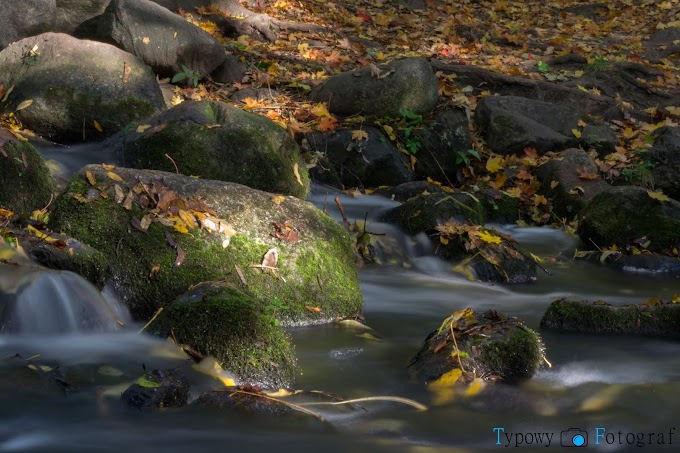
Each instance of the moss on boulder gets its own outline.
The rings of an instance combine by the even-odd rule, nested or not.
[[[643,335],[676,338],[680,338],[680,305],[670,303],[636,304],[616,306],[600,301],[590,303],[586,301],[561,298],[552,302],[541,320],[541,327],[571,332],[580,332],[598,334],[614,334]]]
[[[183,103],[134,125],[113,141],[115,149],[124,165],[135,168],[151,169],[175,172],[177,167],[182,174],[199,176],[203,178],[240,183],[256,189],[296,196],[304,200],[309,192],[309,176],[305,163],[301,160],[298,148],[285,130],[266,118],[217,101],[198,101]]]
[[[49,202],[55,190],[55,182],[50,173],[43,158],[33,146],[26,142],[19,141],[6,129],[0,127],[0,207],[19,213],[29,213],[36,209],[45,207]]]
[[[214,356],[226,370],[235,374],[241,382],[271,388],[288,387],[293,384],[297,368],[294,350],[289,338],[285,334],[265,302],[249,292],[222,282],[206,282],[195,286],[171,303],[166,306],[153,325],[153,332],[167,337],[172,333],[179,343],[190,345],[202,354]]]
[[[98,165],[89,165],[76,173],[61,196],[56,200],[50,222],[53,229],[62,231],[104,253],[110,259],[114,284],[137,319],[148,319],[159,308],[186,291],[191,286],[203,281],[224,280],[252,293],[267,302],[276,297],[289,308],[278,317],[285,324],[319,324],[346,316],[353,317],[362,315],[362,301],[348,233],[334,220],[312,205],[293,197],[277,196],[233,183],[197,179],[158,171],[118,168],[110,172]],[[222,233],[196,227],[183,234],[154,220],[144,233],[133,226],[134,218],[138,221],[146,216],[164,216],[179,225],[179,210],[214,219]],[[272,249],[277,249],[278,260],[273,271],[261,268],[265,254]],[[116,183],[124,195],[132,193],[134,201],[128,210],[116,201]],[[174,200],[164,211],[157,206],[161,195]],[[87,181],[87,171],[96,179],[96,189]],[[178,260],[178,249],[184,253],[184,259]],[[168,236],[179,248],[169,245]],[[111,180],[111,174],[122,181]]]

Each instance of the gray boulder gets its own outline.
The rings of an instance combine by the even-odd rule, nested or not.
[[[408,157],[399,151],[378,129],[368,126],[361,129],[367,134],[367,138],[358,140],[352,138],[353,129],[343,129],[330,134],[320,133],[311,133],[306,136],[311,150],[325,154],[324,158],[320,159],[319,163],[312,171],[312,177],[318,182],[338,188],[392,186],[411,181],[414,173],[408,168],[409,162]]]
[[[56,0],[24,0],[20,1],[10,0],[0,0],[0,10],[3,12],[0,15],[0,51],[11,43],[24,38],[37,35],[52,30],[56,20],[56,15],[57,9]]]
[[[296,196],[305,199],[309,190],[309,177],[305,163],[300,157],[298,148],[285,130],[266,118],[217,101],[190,101],[183,103],[134,125],[119,136],[112,139],[112,144],[124,165],[135,168],[154,169],[175,172],[176,168],[183,174],[200,176],[207,179],[235,182],[257,189]]]
[[[526,147],[535,147],[540,154],[549,151],[560,151],[566,148],[581,145],[585,148],[595,148],[600,154],[613,150],[616,143],[616,138],[612,130],[605,124],[588,118],[577,110],[567,107],[515,96],[488,96],[481,100],[476,108],[475,121],[479,128],[484,131],[486,142],[494,152],[501,154],[518,154]],[[576,137],[572,130],[576,130],[581,133],[580,139]],[[578,126],[579,120],[588,123],[583,127]]]
[[[206,32],[165,8],[148,0],[112,0],[99,22],[98,34],[101,39],[113,42],[116,46],[137,56],[147,63],[158,74],[164,77],[171,77],[183,71],[183,66],[203,76],[207,75],[223,63],[225,56],[224,48],[219,41]]]
[[[438,82],[429,63],[424,58],[406,58],[378,66],[380,74],[372,74],[369,67],[342,73],[333,76],[314,89],[310,95],[311,100],[318,102],[327,102],[330,112],[342,115],[362,114],[366,115],[399,117],[401,108],[417,114],[426,114],[434,108],[438,99]]]
[[[117,132],[132,121],[146,117],[164,108],[164,102],[154,74],[142,61],[130,54],[107,44],[92,41],[80,40],[64,34],[47,33],[15,42],[0,53],[0,83],[7,87],[14,87],[7,100],[1,107],[3,113],[16,112],[16,116],[24,126],[45,137],[58,141],[98,140]],[[20,105],[25,108],[16,111]]]
[[[560,217],[571,219],[577,215],[593,197],[611,186],[600,177],[598,168],[586,152],[577,148],[572,148],[560,153],[558,157],[549,161],[537,169],[537,175],[541,184],[541,192],[552,200],[553,210]],[[558,183],[553,188],[554,183]]]
[[[654,187],[661,190],[667,195],[677,200],[680,200],[680,157],[680,128],[666,126],[656,130],[654,134],[654,145],[652,149],[642,155],[643,159],[650,164]]]
[[[452,182],[457,181],[457,173],[460,167],[459,156],[464,155],[472,146],[468,117],[463,110],[446,110],[438,113],[432,124],[418,132],[421,143],[420,148],[416,155],[417,159],[415,170],[418,178],[425,179],[429,177],[438,181],[443,181],[447,179]]]
[[[582,241],[589,243],[593,242],[599,246],[604,247],[615,245],[625,249],[627,245],[643,243],[649,241],[648,250],[655,252],[664,252],[680,245],[680,202],[672,199],[661,201],[651,198],[646,189],[635,186],[621,186],[609,189],[595,196],[581,212],[578,233]]]
[[[90,39],[95,36],[98,25],[98,19],[112,0],[56,0],[57,11],[55,25],[51,31],[68,34],[81,38]]]

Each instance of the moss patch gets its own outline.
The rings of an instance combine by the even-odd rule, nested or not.
[[[19,213],[29,213],[36,209],[42,208],[48,204],[55,190],[55,183],[42,157],[32,145],[13,139],[7,130],[0,129],[0,142],[8,138],[8,141],[0,145],[3,151],[0,155],[0,207]]]

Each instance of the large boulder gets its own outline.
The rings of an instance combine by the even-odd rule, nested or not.
[[[578,233],[582,241],[589,243],[593,242],[602,247],[617,246],[625,249],[629,244],[649,243],[647,249],[654,252],[664,252],[680,245],[680,202],[672,199],[661,201],[650,196],[654,194],[643,188],[635,186],[621,186],[609,189],[594,197],[581,213]]]
[[[7,129],[0,127],[0,208],[6,209],[20,213],[30,214],[33,210],[42,208],[48,205],[55,192],[55,183],[40,153],[29,143],[16,139]]]
[[[577,110],[567,107],[515,96],[487,96],[479,102],[476,109],[475,120],[479,128],[484,131],[486,142],[493,151],[500,154],[515,154],[520,152],[526,147],[535,147],[540,154],[549,151],[558,151],[579,145],[595,148],[601,153],[613,150],[616,140],[614,133],[606,124],[590,119]],[[579,122],[586,122],[585,126],[580,126]]]
[[[82,38],[94,38],[98,25],[98,20],[109,4],[111,0],[56,0],[57,13],[54,27],[51,31],[67,34]]]
[[[515,384],[530,379],[541,366],[544,355],[543,344],[538,334],[524,325],[522,321],[516,318],[509,318],[492,311],[476,315],[471,308],[455,312],[444,320],[439,329],[428,336],[420,350],[411,358],[408,368],[414,378],[434,385],[459,382],[469,382],[473,378],[481,378],[493,381],[500,379],[509,384]]]
[[[642,155],[643,159],[650,164],[654,187],[661,190],[667,195],[677,200],[680,200],[680,179],[678,176],[680,173],[680,128],[666,126],[656,130],[654,134],[654,146],[646,153]]]
[[[575,148],[569,148],[537,169],[537,175],[541,184],[541,192],[552,200],[553,211],[562,218],[573,219],[593,197],[610,187],[600,176],[598,168],[586,152]]]
[[[40,34],[52,30],[55,23],[57,7],[56,0],[24,0],[19,2],[11,0],[0,0],[0,10],[2,10],[0,17],[0,51],[11,43],[24,38]]]
[[[349,129],[338,130],[334,133],[323,133],[315,132],[307,135],[307,140],[312,151],[325,154],[311,173],[316,181],[338,188],[362,187],[394,186],[413,180],[413,172],[408,168],[409,162],[408,157],[399,151],[380,131],[373,127],[368,126],[361,128],[367,138],[357,139],[353,137],[353,130]]]
[[[147,63],[158,74],[164,77],[171,77],[187,68],[201,76],[207,75],[223,63],[226,54],[223,45],[211,35],[160,5],[148,0],[112,0],[103,15],[99,20],[98,34],[101,39],[115,43],[116,46],[137,56]]]
[[[362,314],[362,301],[348,233],[335,221],[312,205],[296,198],[266,193],[233,183],[200,179],[157,171],[104,167],[90,164],[74,175],[65,191],[55,202],[49,225],[101,251],[111,260],[112,283],[137,319],[148,319],[159,309],[196,284],[205,281],[224,280],[270,303],[274,297],[279,300],[277,318],[286,325],[324,323],[345,316],[354,317]]]
[[[189,345],[201,354],[215,357],[222,367],[235,375],[239,382],[269,388],[291,387],[294,382],[297,369],[293,346],[276,319],[275,306],[269,301],[255,297],[252,293],[221,282],[206,282],[195,286],[166,307],[153,324],[153,331],[163,336],[172,336],[180,343]]]
[[[312,100],[318,102],[327,102],[331,112],[342,115],[362,114],[366,115],[399,117],[401,109],[424,115],[434,108],[438,99],[438,82],[429,63],[425,59],[416,57],[397,60],[385,65],[378,66],[379,74],[368,67],[335,75],[316,87],[309,96]]]
[[[111,142],[124,165],[129,167],[170,171],[179,170],[182,174],[243,184],[256,189],[293,195],[305,199],[309,191],[309,176],[305,163],[300,157],[298,148],[285,130],[266,118],[218,101],[198,101],[183,103],[134,125]]]
[[[154,74],[142,61],[130,54],[107,44],[84,40],[79,40],[64,34],[46,33],[15,42],[0,53],[0,84],[14,88],[2,106],[2,113],[9,113],[22,106],[15,114],[24,126],[45,137],[58,141],[98,140],[117,132],[132,121],[146,117],[164,108],[164,102]]]

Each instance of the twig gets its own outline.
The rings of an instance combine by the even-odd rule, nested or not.
[[[163,307],[160,307],[153,316],[137,333],[139,334],[143,332],[148,326],[152,324],[163,310]]]
[[[175,161],[166,153],[165,156],[167,158],[172,162],[175,168],[176,174],[179,174],[178,168]]]
[[[338,207],[342,217],[345,228],[349,231],[350,229],[350,225],[347,218],[344,208],[342,205],[338,196],[336,196],[334,200],[335,200],[335,202]]]

